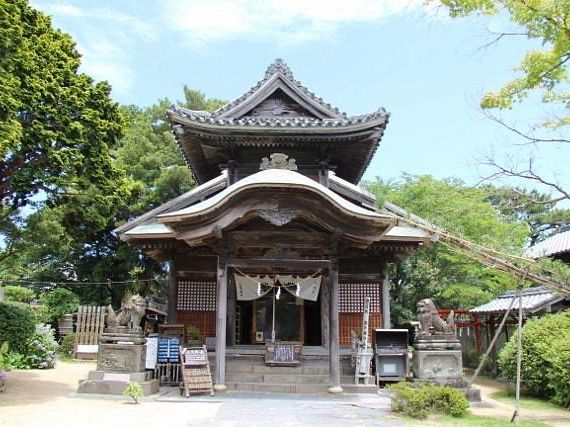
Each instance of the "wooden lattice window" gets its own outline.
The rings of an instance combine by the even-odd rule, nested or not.
[[[381,282],[344,283],[340,282],[339,285],[339,313],[363,313],[364,309],[364,298],[368,296],[371,298],[371,313],[376,313],[381,312]]]
[[[177,310],[182,311],[216,311],[217,301],[217,287],[215,281],[178,281]]]

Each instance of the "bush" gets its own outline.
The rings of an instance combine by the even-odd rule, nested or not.
[[[462,417],[466,414],[469,407],[469,403],[462,392],[453,388],[424,383],[420,384],[414,384],[401,382],[388,387],[394,393],[391,398],[392,410],[410,417],[422,419],[427,417],[431,411],[435,410],[454,417]]]
[[[8,363],[8,359],[7,355],[8,355],[9,344],[6,340],[0,347],[0,372],[4,370],[8,370],[10,367]]]
[[[76,334],[75,333],[71,333],[71,334],[66,335],[61,342],[58,348],[58,354],[62,356],[62,357],[66,357],[69,358],[73,354],[75,347]]]
[[[0,345],[4,342],[9,342],[11,351],[18,353],[25,354],[26,350],[26,341],[34,334],[35,326],[34,316],[32,311],[29,307],[8,303],[0,303]]]
[[[32,368],[46,369],[55,367],[56,356],[56,352],[58,345],[55,339],[54,331],[50,326],[41,324],[37,326],[37,327],[33,336],[27,340],[27,345],[26,360]]]
[[[28,304],[32,302],[35,297],[35,292],[31,289],[20,286],[13,286],[9,285],[4,287],[5,302],[19,302]]]
[[[27,361],[25,356],[19,353],[9,351],[5,357],[5,361],[7,364],[7,370],[16,369],[28,369],[31,367]]]
[[[57,288],[41,296],[41,301],[48,309],[51,320],[56,321],[60,319],[66,314],[72,314],[76,312],[79,306],[79,298],[76,294],[69,290],[64,288]]]
[[[43,323],[50,323],[51,321],[51,316],[48,307],[47,307],[43,305],[38,305],[40,306],[33,307],[32,310],[36,324]]]
[[[143,396],[144,394],[142,387],[139,383],[135,382],[129,382],[123,393],[123,396],[133,398],[134,402],[138,404],[138,398]]]
[[[547,398],[566,407],[570,407],[570,309],[561,313],[546,315],[540,318],[528,320],[522,331],[522,380],[521,385],[525,393]],[[516,381],[517,342],[519,333],[515,333],[499,354],[499,364],[505,377],[511,380]]]

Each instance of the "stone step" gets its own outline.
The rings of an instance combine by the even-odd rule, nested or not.
[[[240,373],[226,373],[226,381],[229,382],[260,383],[275,384],[305,384],[309,383],[328,384],[330,380],[329,374],[317,375],[295,375],[273,374],[262,374]],[[342,375],[340,379],[342,384],[350,384],[354,383],[354,376],[350,375]],[[371,382],[374,380],[371,377]]]
[[[360,384],[342,383],[343,392],[346,393],[377,394],[378,392],[378,387],[374,383],[366,385]]]
[[[228,391],[255,392],[284,393],[328,393],[329,384],[277,384],[255,383],[233,383],[227,382]],[[360,393],[375,394],[379,391],[375,385],[366,385],[342,384],[343,392],[346,393]]]
[[[86,393],[112,395],[122,395],[129,382],[120,381],[100,380],[86,379],[88,380],[80,380],[78,386],[78,393]],[[159,389],[158,380],[152,380],[148,381],[137,382],[141,385],[144,395],[147,396],[153,394],[158,393]]]
[[[254,383],[277,384],[308,384],[312,383],[319,384],[327,384],[331,381],[329,375],[293,375],[271,374],[236,374],[232,373],[230,374],[226,374],[226,382],[239,383]]]
[[[304,363],[298,366],[293,367],[275,366],[268,366],[264,364],[253,364],[246,361],[227,361],[226,366],[226,373],[240,373],[247,374],[249,373],[262,374],[303,375],[329,375],[329,364],[306,364]],[[342,375],[351,375],[354,373],[354,369],[350,367],[341,367],[340,371]]]

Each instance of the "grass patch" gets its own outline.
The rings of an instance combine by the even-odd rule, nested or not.
[[[521,407],[526,409],[547,410],[559,410],[563,411],[564,408],[549,401],[538,398],[537,397],[521,396],[520,403]],[[507,403],[515,405],[515,395],[505,390],[502,391],[497,391],[492,394],[493,399],[494,399]]]
[[[433,420],[439,424],[437,425],[452,426],[467,426],[490,427],[511,427],[514,425],[508,420],[472,415],[467,415],[459,419],[449,416],[441,415],[439,416],[435,416]],[[540,422],[525,420],[524,419],[520,421],[519,426],[524,427],[549,427],[552,425]]]

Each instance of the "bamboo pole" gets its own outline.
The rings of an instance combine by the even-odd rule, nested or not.
[[[516,296],[513,296],[508,308],[505,313],[498,328],[497,329],[493,338],[481,360],[475,372],[469,382],[466,389],[465,394],[467,394],[475,380],[479,374],[485,362],[493,348],[495,343],[499,336],[511,310],[515,300],[516,300]]]
[[[517,348],[517,361],[516,392],[516,396],[515,411],[513,417],[515,425],[519,425],[520,417],[520,396],[521,376],[522,354],[522,319],[523,315],[522,304],[522,289],[520,288],[518,289],[519,303],[518,333]]]
[[[549,273],[540,267],[535,260],[502,252],[476,244],[465,239],[452,235],[441,228],[420,219],[415,219],[398,215],[394,215],[398,220],[420,229],[428,233],[431,237],[433,241],[440,241],[455,250],[490,267],[497,269],[518,278],[526,278],[546,287],[566,294],[570,294],[570,285],[567,283],[561,283],[541,273],[540,270]],[[508,260],[514,260],[525,263],[525,267],[519,267]],[[540,271],[536,273],[530,270],[534,267]]]

